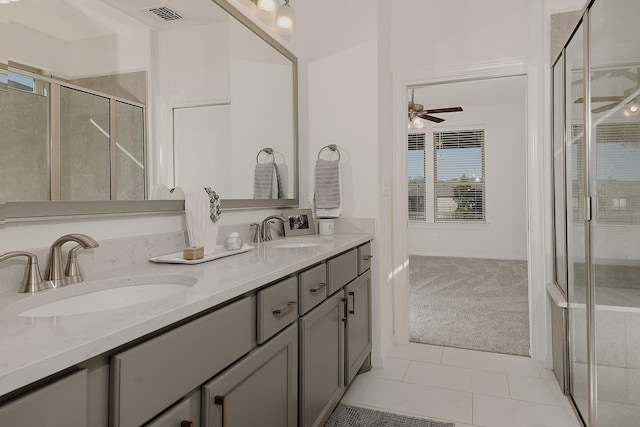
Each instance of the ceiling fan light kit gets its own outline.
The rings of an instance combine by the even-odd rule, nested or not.
[[[430,115],[435,114],[454,112],[462,112],[463,108],[458,106],[456,107],[451,107],[432,109],[424,109],[424,105],[414,102],[414,89],[411,89],[411,98],[408,104],[408,108],[409,128],[415,128],[420,129],[424,127],[424,120],[428,120],[437,123],[445,121],[444,119]]]

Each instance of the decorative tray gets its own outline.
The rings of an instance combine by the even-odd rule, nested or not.
[[[151,257],[150,261],[158,263],[187,264],[197,264],[206,262],[225,257],[242,253],[252,250],[255,247],[244,243],[239,250],[226,250],[223,245],[217,245],[214,252],[215,253],[205,254],[204,258],[196,260],[187,260],[183,259],[183,253],[179,252],[161,256]]]

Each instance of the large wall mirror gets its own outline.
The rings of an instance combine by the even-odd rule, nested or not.
[[[175,186],[185,190],[198,186],[210,186],[220,194],[225,208],[293,206],[297,204],[297,60],[293,55],[223,0],[165,0],[160,7],[156,0],[25,0],[0,6],[0,197],[6,218],[79,214],[179,210],[184,205]]]

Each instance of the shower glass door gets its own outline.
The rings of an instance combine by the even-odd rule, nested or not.
[[[591,106],[590,180],[593,216],[591,223],[592,277],[591,284],[595,291],[595,338],[597,385],[596,426],[637,427],[640,423],[640,31],[636,20],[640,13],[640,3],[636,0],[597,0],[589,11],[589,38]]]
[[[565,50],[566,64],[566,108],[566,135],[565,139],[566,195],[567,217],[566,222],[567,244],[567,295],[568,299],[570,391],[572,397],[584,419],[588,416],[588,390],[586,302],[585,253],[584,197],[585,152],[584,121],[584,76],[583,25],[579,26]]]

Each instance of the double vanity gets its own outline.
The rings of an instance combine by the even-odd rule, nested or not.
[[[0,425],[121,427],[128,426],[322,426],[359,370],[369,367],[371,348],[371,233],[364,232],[307,239],[292,238],[257,244],[248,252],[198,265],[139,264],[122,277],[109,276],[30,295],[14,293],[2,295],[0,377]]]

